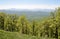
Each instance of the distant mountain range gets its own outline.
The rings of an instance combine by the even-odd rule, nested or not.
[[[55,10],[51,9],[35,9],[31,10],[25,9],[17,9],[11,8],[13,9],[4,9],[0,10],[0,12],[3,12],[11,14],[15,14],[22,15],[26,15],[27,18],[31,19],[35,19],[47,16],[49,16],[50,12],[53,12]]]

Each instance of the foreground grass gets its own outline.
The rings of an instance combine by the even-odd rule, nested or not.
[[[16,32],[9,32],[1,30],[0,31],[0,39],[46,39],[44,38],[32,36],[28,35],[30,36],[26,35],[23,35]],[[48,39],[52,39],[50,38],[45,38]]]
[[[9,32],[1,30],[0,31],[0,39],[38,39],[36,37],[25,35],[20,34],[16,32]]]

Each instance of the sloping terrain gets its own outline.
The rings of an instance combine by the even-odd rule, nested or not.
[[[27,35],[23,35],[16,32],[11,32],[0,30],[0,39],[46,39],[44,38],[38,37]],[[49,37],[49,39],[50,39],[50,38]]]

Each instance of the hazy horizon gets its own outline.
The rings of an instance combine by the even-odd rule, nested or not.
[[[37,9],[54,9],[58,7],[60,7],[60,1],[59,3],[60,0],[0,0],[0,9],[9,9],[13,8],[18,9],[30,9],[28,10]]]

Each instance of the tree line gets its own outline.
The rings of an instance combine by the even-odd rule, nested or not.
[[[60,8],[58,8],[53,12],[51,12],[50,16],[48,16],[46,20],[44,17],[42,21],[38,21],[34,20],[30,21],[24,16],[19,16],[15,14],[8,14],[1,12],[0,13],[0,30],[3,30],[13,32],[18,32],[22,34],[24,34],[36,36],[45,37],[45,36],[58,39],[59,35],[60,36],[59,32],[60,33],[59,29],[60,31]]]

